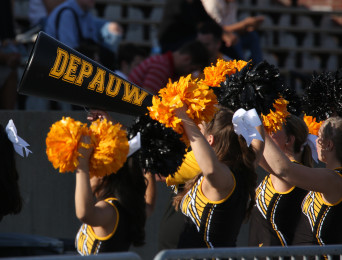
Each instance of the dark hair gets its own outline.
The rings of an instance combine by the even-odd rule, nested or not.
[[[323,123],[319,130],[323,141],[327,140],[327,139],[332,141],[334,145],[336,153],[336,156],[340,163],[342,163],[342,148],[341,150],[342,144],[342,118],[340,117],[331,117],[327,119],[323,122]]]
[[[219,111],[215,115],[213,119],[205,127],[206,134],[210,134],[214,136],[214,143],[212,147],[220,161],[228,166],[234,174],[242,174],[242,178],[248,190],[250,201],[246,214],[247,218],[248,217],[255,203],[255,190],[257,183],[257,177],[254,164],[256,157],[255,153],[252,147],[248,147],[244,138],[236,134],[232,123],[233,111],[224,107],[220,107]],[[191,186],[187,184],[183,192],[175,197],[174,206],[178,208],[181,200]],[[191,181],[192,185],[199,177],[200,175]]]
[[[191,57],[192,63],[200,66],[200,68],[203,68],[209,65],[210,60],[210,56],[207,48],[201,42],[196,40],[196,41],[187,42],[178,50],[180,54],[187,54]]]
[[[309,145],[306,143],[309,132],[308,128],[303,119],[300,118],[294,115],[290,115],[290,116],[286,118],[286,122],[283,126],[286,134],[288,136],[294,136],[295,140],[293,149],[296,154],[301,153],[301,159],[300,163],[301,163],[306,166],[311,167],[313,166],[313,162],[311,149]]]
[[[113,196],[118,199],[118,200],[128,213],[130,217],[129,223],[131,223],[129,232],[133,246],[141,246],[145,244],[145,233],[146,211],[145,193],[146,189],[146,180],[137,160],[132,156],[127,159],[127,160],[122,168],[117,173],[106,176],[102,179],[102,183],[97,188],[94,193],[101,191],[101,197],[98,199],[105,199]]]
[[[122,61],[126,61],[127,63],[131,64],[136,56],[148,57],[148,53],[143,48],[136,45],[137,44],[129,43],[122,43],[119,45],[118,52],[117,56],[118,54],[117,63],[118,61],[117,68],[121,69],[120,68],[121,64]]]
[[[16,167],[15,157],[15,153],[14,148],[12,142],[8,138],[7,134],[4,128],[0,123],[0,163],[1,167],[0,182],[0,204],[1,202],[0,211],[0,220],[5,216],[9,214],[17,214],[21,211],[22,207],[22,200],[18,183],[19,177]]]
[[[213,21],[208,21],[206,22],[201,24],[198,28],[197,32],[201,34],[209,34],[213,35],[216,40],[221,41],[223,32],[222,28],[220,25]]]

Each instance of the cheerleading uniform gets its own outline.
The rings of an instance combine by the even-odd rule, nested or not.
[[[180,209],[185,216],[187,216],[183,231],[179,240],[178,248],[203,248],[226,247],[236,246],[236,240],[242,223],[245,217],[248,199],[248,192],[240,175],[234,176],[234,188],[225,198],[219,201],[211,201],[202,194],[202,184],[204,177],[200,177],[194,185],[183,198],[180,205]]]
[[[96,254],[104,252],[111,252],[128,251],[131,244],[131,239],[130,239],[128,230],[130,228],[128,219],[128,215],[117,199],[113,198],[107,198],[105,201],[111,205],[115,209],[117,216],[115,226],[113,230],[108,236],[104,237],[100,237],[95,234],[92,227],[90,225],[84,224],[82,225],[77,234],[75,241],[75,245],[78,253],[84,256]]]
[[[158,251],[169,249],[175,249],[177,248],[180,236],[184,228],[185,222],[185,217],[180,210],[176,211],[173,203],[173,199],[176,194],[173,190],[172,192],[171,190],[169,199],[164,213],[162,218],[160,222],[158,237]],[[183,188],[180,183],[177,188],[177,192],[181,192]]]
[[[330,204],[324,201],[321,193],[310,191],[304,199],[301,207],[302,211],[301,217],[294,240],[294,244],[299,245],[317,245],[338,244],[342,244],[342,199],[334,204]],[[342,179],[342,168],[338,168],[334,170]]]
[[[159,229],[158,240],[158,251],[169,249],[173,249],[177,248],[180,236],[184,228],[186,218],[179,209],[177,212],[173,204],[173,200],[175,195],[183,190],[185,182],[192,179],[201,172],[192,150],[187,152],[183,161],[177,172],[173,176],[169,175],[166,179],[166,184],[171,187],[173,191],[171,193],[167,205],[166,209],[160,223]]]
[[[292,244],[296,226],[301,215],[300,204],[307,193],[308,192],[300,188],[294,186],[286,192],[279,192],[274,189],[270,175],[267,175],[257,188],[256,193],[256,204],[253,208],[250,221],[249,232],[249,246],[286,246]]]

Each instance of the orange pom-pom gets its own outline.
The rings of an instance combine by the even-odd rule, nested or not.
[[[154,95],[152,102],[152,106],[148,108],[150,117],[153,119],[158,121],[168,127],[172,127],[176,133],[183,134],[184,130],[180,119],[174,115],[174,111],[175,109],[183,106],[183,102],[188,108],[186,112],[191,119],[193,119],[196,124],[198,124],[204,121],[207,122],[211,120],[217,110],[215,106],[217,103],[217,99],[212,89],[211,89],[206,85],[191,79],[191,74],[186,77],[182,77],[177,81],[173,83],[170,80],[166,87],[159,91],[159,97]]]
[[[237,60],[225,61],[221,59],[218,59],[216,65],[214,66],[206,67],[204,70],[204,75],[205,77],[202,83],[212,87],[219,87],[220,83],[226,80],[226,75],[230,76],[231,75],[242,69],[248,63],[245,61],[241,60],[235,61]]]
[[[90,130],[91,134],[92,142],[95,148],[90,160],[90,177],[95,176],[105,176],[110,174],[115,173],[123,166],[127,158],[127,155],[129,151],[129,146],[126,131],[122,129],[122,125],[118,123],[113,125],[111,121],[103,120],[99,119],[91,123]]]
[[[59,121],[52,125],[46,139],[46,152],[48,159],[53,165],[55,169],[59,168],[59,173],[73,172],[79,164],[78,160],[78,156],[80,155],[78,151],[79,141],[82,135],[88,135],[88,130],[86,125],[69,117],[63,118]]]
[[[309,130],[309,134],[312,134],[318,136],[318,132],[321,126],[324,121],[316,122],[316,118],[311,116],[307,116],[306,113],[303,118],[303,119],[307,126]]]
[[[273,107],[275,108],[275,111],[270,110],[269,114],[265,116],[265,115],[261,114],[263,122],[263,124],[266,130],[269,134],[277,132],[277,131],[282,129],[282,124],[286,123],[286,119],[290,114],[287,110],[287,105],[289,102],[283,98],[280,98],[274,101]]]

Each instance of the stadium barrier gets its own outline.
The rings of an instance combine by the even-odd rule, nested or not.
[[[74,255],[67,255],[39,256],[26,257],[4,258],[0,258],[3,260],[12,260],[16,259],[29,260],[81,260],[79,259],[88,260],[142,260],[139,255],[133,252],[124,252],[120,253],[104,253],[96,255],[86,256]]]
[[[204,249],[188,249],[168,250],[164,250],[158,253],[154,258],[154,260],[171,260],[175,259],[179,260],[188,259],[232,259],[236,260],[259,259],[273,260],[277,258],[280,260],[290,257],[292,259],[304,259],[302,260],[311,259],[322,259],[322,255],[326,259],[330,260],[334,258],[342,260],[342,245],[328,245],[324,246],[296,246],[282,247],[278,246],[270,247],[246,247],[226,248]]]

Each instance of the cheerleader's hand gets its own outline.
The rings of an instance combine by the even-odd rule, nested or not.
[[[186,104],[184,103],[183,102],[183,106],[178,108],[175,108],[174,112],[177,117],[183,120],[184,119],[188,119],[189,117],[186,112],[188,108]]]
[[[87,120],[92,121],[96,121],[98,119],[102,120],[105,119],[108,121],[112,121],[113,123],[117,123],[113,119],[106,111],[100,110],[91,110],[88,112],[87,119]]]
[[[91,140],[90,136],[82,136],[80,140],[80,144],[78,150],[78,151],[80,154],[78,158],[79,164],[78,168],[83,168],[81,169],[88,168],[89,168],[89,165],[90,157],[94,149],[93,145],[91,144]]]

